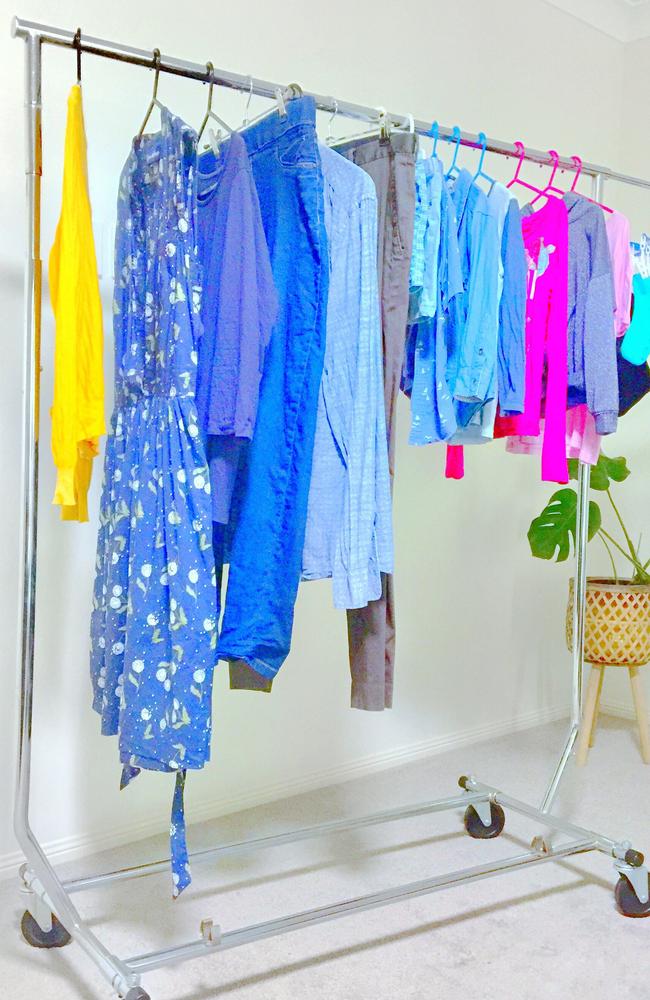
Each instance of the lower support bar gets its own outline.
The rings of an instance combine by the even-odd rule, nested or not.
[[[572,837],[588,839],[593,843],[595,849],[612,856],[617,856],[617,849],[621,846],[620,842],[581,827],[569,821],[542,812],[540,808],[531,806],[496,789],[473,780],[471,788],[491,797],[505,808],[545,824],[551,829]]]
[[[482,791],[468,792],[453,797],[405,806],[373,814],[334,821],[270,836],[225,844],[193,853],[189,856],[192,864],[204,863],[216,857],[248,852],[325,836],[332,834],[430,814],[465,807],[475,802],[487,801],[491,793]],[[63,883],[66,892],[72,893],[118,881],[140,877],[169,870],[169,858],[163,860],[129,868],[67,881]]]
[[[327,921],[350,913],[361,912],[402,900],[411,899],[459,884],[474,882],[500,874],[594,850],[597,846],[593,840],[578,840],[545,854],[528,853],[485,865],[460,870],[432,878],[409,883],[404,885],[242,928],[216,935],[212,942],[203,938],[172,948],[150,953],[127,960],[126,965],[134,973],[140,974],[171,964],[217,951],[221,951]]]

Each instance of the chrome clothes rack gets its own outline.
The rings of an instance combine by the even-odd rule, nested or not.
[[[589,482],[590,466],[580,463],[576,531],[571,721],[559,762],[539,807],[531,806],[467,775],[459,779],[461,792],[452,797],[203,850],[191,856],[194,864],[215,860],[224,855],[258,850],[339,832],[447,810],[464,809],[466,830],[478,840],[499,835],[504,826],[506,808],[538,822],[541,828],[569,839],[555,847],[548,833],[534,838],[529,852],[492,863],[464,869],[225,932],[211,920],[203,920],[197,934],[185,943],[125,959],[111,953],[79,914],[71,899],[73,893],[166,870],[167,860],[65,881],[59,877],[31,828],[29,816],[33,702],[37,540],[39,355],[41,316],[40,208],[42,167],[41,144],[41,61],[43,44],[76,48],[78,52],[152,68],[152,54],[132,47],[16,18],[11,33],[25,41],[25,77],[27,245],[25,276],[22,490],[21,564],[22,624],[19,658],[20,686],[20,722],[14,817],[15,833],[27,860],[20,872],[28,900],[22,924],[23,933],[30,944],[58,948],[74,938],[99,968],[117,996],[131,1000],[149,1000],[140,984],[141,974],[171,963],[209,954],[393,902],[590,851],[610,856],[620,876],[615,895],[624,913],[636,908],[650,914],[648,871],[643,856],[626,841],[614,840],[564,820],[550,813],[576,741],[581,717]],[[214,69],[214,83],[273,99],[279,87],[271,82]],[[604,179],[650,189],[650,181],[584,162],[581,170],[592,178],[594,199],[601,201]],[[378,120],[378,110],[312,93],[318,109],[369,122]],[[159,71],[207,82],[206,66],[164,55],[155,60]],[[519,156],[519,150],[511,144],[488,138],[486,150],[504,156]],[[524,158],[534,163],[549,163],[548,153],[528,148]],[[483,144],[477,135],[461,132],[460,145],[478,148]],[[414,121],[415,131],[428,135],[430,123]],[[404,121],[403,116],[386,113],[385,118],[397,127]],[[451,129],[440,126],[439,137],[457,140]],[[560,158],[559,167],[575,170],[575,160]]]

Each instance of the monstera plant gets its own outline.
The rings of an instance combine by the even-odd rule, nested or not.
[[[614,496],[616,488],[629,478],[630,472],[624,457],[611,458],[602,454],[591,471],[590,486],[608,505],[608,529],[603,524],[603,513],[596,499],[589,500],[588,525],[588,540],[598,537],[606,550],[612,569],[612,578],[588,578],[586,592],[584,657],[593,666],[588,703],[596,716],[604,665],[620,665],[628,667],[637,705],[642,697],[637,682],[637,668],[650,661],[650,559],[644,560],[641,554],[641,537],[635,542],[623,519]],[[527,536],[534,557],[559,562],[565,561],[575,545],[577,493],[570,485],[555,492],[540,515],[531,522]],[[571,649],[573,634],[573,581],[571,581],[566,621],[567,646]],[[650,745],[640,723],[645,758],[650,764]],[[570,461],[570,479],[578,479],[578,462]],[[581,752],[584,763],[590,736],[587,732]],[[628,569],[625,577],[618,576],[617,561]],[[637,709],[640,720],[645,715]]]
[[[601,453],[597,464],[591,469],[590,486],[592,490],[605,495],[609,502],[619,537],[615,537],[603,527],[603,517],[599,504],[592,498],[589,503],[588,540],[598,536],[607,551],[615,582],[619,579],[614,552],[625,559],[631,575],[627,582],[640,585],[650,584],[650,559],[643,562],[639,551],[641,539],[635,544],[624,522],[612,492],[612,484],[621,484],[631,475],[625,457],[611,458]],[[560,562],[567,560],[571,550],[571,541],[575,545],[577,502],[577,492],[571,487],[565,487],[553,493],[542,513],[532,521],[527,535],[533,557]],[[572,480],[578,479],[578,460],[569,460],[569,473]]]

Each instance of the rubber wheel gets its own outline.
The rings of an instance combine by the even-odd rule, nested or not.
[[[52,929],[47,932],[42,929],[29,911],[25,911],[21,921],[21,933],[26,942],[32,947],[49,949],[64,947],[70,943],[71,937],[65,928],[53,914],[52,919]]]
[[[125,1000],[151,1000],[150,996],[145,990],[140,987],[133,987],[126,995]]]
[[[650,916],[650,899],[644,903],[640,902],[631,884],[626,876],[621,875],[615,888],[615,899],[619,910],[624,916],[631,917],[646,917]],[[648,878],[650,890],[650,874]]]
[[[489,826],[484,825],[473,805],[468,806],[464,815],[464,825],[467,832],[473,839],[493,839],[500,835],[504,828],[505,824],[505,814],[503,809],[498,803],[490,803],[491,815],[491,822]]]

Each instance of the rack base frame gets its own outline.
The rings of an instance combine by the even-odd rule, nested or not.
[[[233,930],[223,930],[209,918],[201,922],[198,935],[184,944],[124,959],[112,954],[82,918],[71,900],[74,893],[160,872],[168,867],[168,860],[62,882],[30,825],[36,585],[41,298],[40,214],[42,165],[41,110],[41,69],[43,44],[75,48],[75,32],[14,18],[11,32],[25,42],[26,208],[26,238],[24,315],[21,562],[20,566],[21,628],[18,656],[20,707],[13,829],[27,861],[20,870],[27,906],[21,926],[26,941],[38,948],[62,947],[73,939],[82,947],[120,999],[150,1000],[140,984],[142,974],[164,966],[221,951],[344,916],[525,868],[594,851],[609,855],[619,876],[615,894],[619,909],[628,916],[650,916],[649,878],[643,855],[625,841],[615,841],[554,816],[551,811],[568,764],[574,752],[581,719],[590,466],[580,463],[576,530],[571,719],[567,738],[540,807],[531,806],[471,777],[460,778],[461,792],[453,797],[204,850],[191,856],[195,865],[223,856],[292,843],[350,829],[463,808],[466,831],[476,839],[493,838],[502,832],[506,809],[539,823],[545,833],[534,838],[529,852],[485,865],[467,868]],[[83,35],[76,45],[85,54],[151,68],[151,53],[128,46]],[[592,177],[592,197],[601,202],[604,178],[650,190],[650,180],[617,173],[607,168],[583,162],[582,173]],[[219,85],[272,98],[278,85],[216,69],[213,78]],[[317,108],[364,121],[377,121],[377,110],[313,93]],[[159,71],[205,81],[205,66],[162,55],[158,62]],[[505,156],[519,155],[511,144],[488,139],[487,150]],[[545,152],[528,149],[524,159],[537,163],[549,162]],[[482,143],[478,136],[461,133],[460,144],[477,149]],[[416,120],[414,127],[419,134],[430,134],[430,124]],[[405,116],[388,114],[387,118],[398,126]],[[449,139],[453,130],[440,126],[439,136]],[[560,158],[560,166],[572,169],[572,161]],[[566,840],[557,846],[552,842],[559,834]]]
[[[535,838],[531,851],[482,865],[477,865],[232,930],[225,930],[211,919],[202,920],[196,938],[161,950],[122,959],[106,951],[69,901],[72,894],[154,874],[169,868],[167,860],[61,882],[48,864],[48,879],[56,879],[67,902],[58,912],[44,885],[42,866],[25,865],[20,871],[27,896],[27,910],[39,927],[45,940],[50,933],[53,948],[71,939],[59,930],[66,927],[102,972],[117,996],[126,1000],[149,1000],[141,985],[141,975],[167,965],[206,956],[345,916],[518,870],[595,851],[610,856],[620,879],[625,879],[640,911],[650,911],[649,879],[643,856],[626,842],[618,842],[551,815],[465,775],[458,780],[463,791],[456,796],[356,818],[331,822],[266,837],[226,844],[191,855],[193,864],[217,861],[221,856],[251,852],[345,831],[445,811],[464,809],[465,830],[476,839],[492,839],[502,832],[507,811],[536,820],[552,833],[567,839],[553,847],[548,839]],[[54,913],[61,924],[53,923]]]

